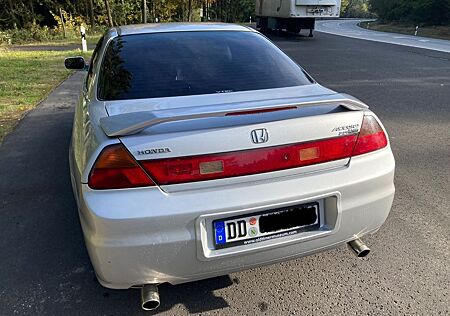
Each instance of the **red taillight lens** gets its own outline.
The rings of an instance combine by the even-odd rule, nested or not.
[[[361,129],[352,155],[354,156],[363,154],[377,150],[386,147],[388,142],[385,134],[383,130],[375,117],[368,115],[364,117]]]
[[[156,183],[163,185],[209,180],[255,174],[299,167],[336,160],[350,157],[358,136],[354,135],[347,136],[311,142],[257,149],[241,151],[207,155],[140,161],[139,162]]]
[[[89,186],[93,189],[116,189],[149,186],[154,185],[153,181],[148,176],[145,172],[136,162],[121,144],[107,146],[100,154],[90,173],[88,181]]]
[[[142,161],[136,162],[122,144],[108,146],[102,151],[89,176],[88,185],[94,189],[114,189],[129,188],[155,185],[152,179],[158,184],[163,185],[184,183],[233,177],[269,172],[317,164],[346,158],[371,152],[386,147],[388,142],[386,135],[375,117],[369,115],[364,117],[359,135],[350,135],[317,141],[241,151],[213,154]]]

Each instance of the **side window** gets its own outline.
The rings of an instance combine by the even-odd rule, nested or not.
[[[96,46],[93,52],[93,54],[91,58],[87,76],[86,81],[86,89],[88,89],[91,84],[92,79],[93,75],[93,70],[94,66],[97,62],[99,54],[98,53],[103,43],[104,37],[101,37]]]

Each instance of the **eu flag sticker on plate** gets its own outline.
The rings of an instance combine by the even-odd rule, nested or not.
[[[214,223],[215,239],[217,245],[222,244],[223,244],[226,242],[225,231],[225,226],[223,221],[219,221],[221,222],[216,222]]]

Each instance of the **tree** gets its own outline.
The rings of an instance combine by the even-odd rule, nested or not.
[[[226,22],[241,22],[248,21],[250,16],[254,16],[255,4],[255,0],[241,0],[237,1],[233,0],[216,0],[214,1],[210,1],[209,10],[209,15],[215,20]]]
[[[89,7],[90,21],[91,27],[94,27],[95,23],[94,12],[94,5],[93,0],[89,0]]]
[[[18,20],[15,13],[15,8],[13,4],[12,0],[8,0],[9,7],[10,19],[11,24],[15,27],[13,28],[17,28],[17,24]]]
[[[376,13],[381,21],[386,22],[396,22],[411,23],[425,25],[450,25],[450,0],[370,0],[370,7],[372,11]]]
[[[34,10],[34,5],[33,0],[29,0],[30,13],[31,13],[32,24],[35,25],[36,23],[36,16]]]
[[[153,22],[157,19],[162,22],[185,21],[200,21],[200,8],[203,13],[203,20],[210,18],[214,20],[228,22],[240,22],[248,21],[250,16],[254,15],[254,0],[106,0],[102,1],[88,0],[0,0],[0,29],[25,28],[39,26],[57,27],[60,18],[58,13],[60,8],[69,15],[63,19],[73,20],[77,27],[80,23],[89,24],[91,28],[95,25],[105,25],[112,26],[119,24],[137,23],[148,21]],[[58,18],[55,20],[55,13]]]
[[[192,0],[188,0],[188,21],[191,22],[192,16]]]
[[[110,5],[109,0],[105,0],[105,5],[107,12],[108,19],[108,23],[110,27],[113,27],[114,25],[112,17],[111,9]]]
[[[142,23],[147,23],[147,4],[146,0],[142,0],[142,4],[141,8],[142,12]]]

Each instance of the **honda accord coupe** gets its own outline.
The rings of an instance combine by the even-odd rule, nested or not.
[[[364,256],[370,251],[360,237],[377,231],[387,218],[394,196],[394,160],[386,131],[379,119],[364,103],[353,97],[327,89],[318,83],[268,39],[253,29],[238,25],[205,23],[201,24],[146,24],[112,28],[100,39],[88,66],[82,57],[67,58],[65,62],[66,68],[85,70],[86,76],[75,112],[70,151],[71,178],[87,249],[99,282],[105,287],[117,289],[141,288],[143,309],[153,309],[159,306],[158,284],[165,283],[178,284],[217,276],[312,254],[348,244],[358,256]]]

